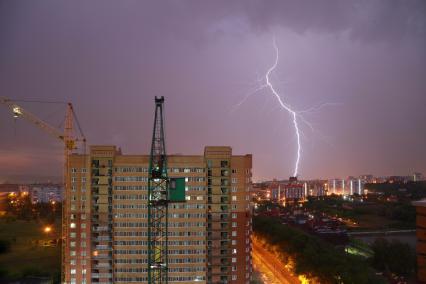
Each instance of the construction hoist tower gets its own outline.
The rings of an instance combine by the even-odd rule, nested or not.
[[[169,192],[169,180],[167,170],[167,159],[165,146],[163,112],[164,97],[159,98],[155,97],[155,114],[148,176],[148,283],[152,284],[168,282],[168,214]]]
[[[64,147],[64,165],[63,170],[64,190],[63,195],[64,199],[62,203],[62,233],[61,231],[62,255],[61,280],[64,280],[65,251],[67,250],[68,235],[68,216],[67,207],[69,203],[71,189],[69,171],[70,173],[69,159],[70,155],[78,150],[85,156],[86,150],[86,139],[81,128],[71,103],[44,101],[20,100],[15,100],[5,97],[0,97],[0,104],[5,106],[10,110],[13,115],[14,119],[24,119],[49,134],[53,137],[60,140]],[[34,114],[17,104],[16,102],[60,104],[65,104],[66,108],[64,125],[64,129],[60,130],[46,122]],[[76,130],[73,123],[76,123],[78,128],[78,133]]]

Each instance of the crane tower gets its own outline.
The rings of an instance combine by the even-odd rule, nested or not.
[[[148,283],[152,284],[163,283],[167,283],[168,279],[168,206],[169,198],[168,194],[169,180],[167,170],[167,159],[165,145],[163,118],[163,111],[164,97],[159,98],[155,97],[155,113],[150,158],[148,177]]]

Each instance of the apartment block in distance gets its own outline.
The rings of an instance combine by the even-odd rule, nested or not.
[[[124,155],[114,146],[92,146],[88,155],[71,155],[70,160],[70,174],[66,192],[65,219],[65,234],[63,264],[65,283],[147,283],[148,230],[147,212],[148,177],[149,155]],[[185,203],[169,203],[169,271],[168,275],[170,283],[249,283],[252,275],[251,242],[252,225],[250,200],[252,155],[232,155],[231,147],[205,147],[204,155],[168,155],[168,177],[185,177]]]

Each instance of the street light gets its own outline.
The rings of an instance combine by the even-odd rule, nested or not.
[[[45,226],[43,230],[46,234],[49,234],[52,230],[53,229],[49,226]]]

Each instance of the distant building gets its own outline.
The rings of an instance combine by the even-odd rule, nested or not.
[[[417,273],[418,283],[426,283],[426,199],[424,199],[419,201],[415,201],[412,203],[416,208],[417,215],[416,220],[416,228],[417,244],[416,248],[417,258],[417,268],[418,266]]]
[[[289,183],[284,186],[283,198],[284,197],[287,203],[288,202],[296,202],[305,198],[305,188],[304,184],[298,181],[296,177],[292,177],[289,179]]]
[[[424,179],[424,177],[422,173],[414,173],[412,176],[414,182],[423,181]]]
[[[364,183],[362,179],[360,178],[356,179],[352,177],[347,178],[349,179],[333,179],[328,181],[328,185],[329,191],[330,194],[345,195],[353,195],[357,194],[360,195],[364,194]]]
[[[41,185],[31,185],[29,188],[29,192],[32,203],[46,203],[54,201],[57,202],[61,202],[63,199],[63,187],[60,185],[53,185],[49,184],[45,185],[39,184]]]

